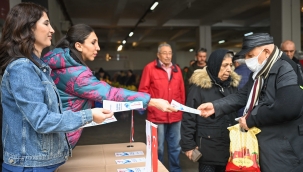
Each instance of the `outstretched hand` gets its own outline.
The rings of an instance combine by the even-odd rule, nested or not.
[[[160,110],[164,112],[177,112],[178,110],[171,106],[169,102],[167,100],[161,99],[151,98],[149,104],[147,105],[152,106],[153,106]]]
[[[201,116],[205,118],[209,117],[210,116],[215,113],[214,107],[212,103],[204,103],[200,105],[197,109],[201,111],[200,117]]]
[[[94,108],[92,109],[91,109],[93,117],[93,121],[97,123],[101,123],[106,119],[112,117],[114,113],[109,110],[101,108]]]

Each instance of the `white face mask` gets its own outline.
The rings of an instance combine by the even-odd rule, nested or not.
[[[258,59],[259,55],[263,52],[264,48],[257,56],[247,59],[245,59],[245,62],[248,68],[253,72],[257,71],[259,68],[259,66],[260,66],[264,63],[260,64],[259,64]]]

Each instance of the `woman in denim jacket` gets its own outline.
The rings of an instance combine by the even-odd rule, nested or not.
[[[83,24],[78,24],[71,27],[66,34],[57,44],[55,49],[47,53],[42,59],[46,63],[51,67],[52,71],[51,75],[59,91],[64,111],[67,110],[77,111],[87,109],[92,107],[95,101],[98,102],[102,102],[102,100],[125,101],[142,101],[144,109],[153,102],[167,101],[162,104],[165,105],[168,101],[161,99],[150,99],[150,95],[146,93],[130,91],[125,89],[112,87],[105,82],[97,79],[89,68],[85,63],[85,61],[93,61],[100,49],[98,43],[98,39],[94,31],[90,26]],[[68,139],[72,147],[74,148],[80,137],[83,129],[79,129],[68,133]]]
[[[1,101],[3,109],[3,120],[2,135],[4,162],[2,165],[2,171],[24,171],[47,172],[54,171],[67,160],[69,155],[71,155],[71,148],[64,133],[73,131],[88,123],[93,121],[99,123],[103,122],[106,118],[110,117],[114,114],[107,110],[100,108],[88,109],[75,112],[69,110],[63,112],[59,92],[50,76],[51,68],[40,59],[41,53],[44,48],[51,45],[51,38],[54,31],[48,18],[46,9],[34,3],[20,3],[12,8],[8,14],[2,30],[2,37],[0,43],[0,65],[2,69],[3,76],[1,84]],[[149,104],[165,111],[176,110],[162,101],[150,101]]]
[[[8,14],[3,27],[2,36],[0,43],[0,63],[2,70],[3,76],[1,84],[1,101],[3,109],[3,125],[2,129],[3,155],[4,162],[2,165],[2,171],[54,171],[57,167],[65,162],[71,153],[71,149],[68,143],[64,132],[72,131],[92,121],[101,122],[114,114],[110,111],[100,108],[83,110],[78,112],[68,111],[63,112],[58,90],[50,77],[51,68],[40,59],[42,49],[51,45],[51,38],[54,31],[48,18],[46,9],[34,3],[20,3],[12,8]]]

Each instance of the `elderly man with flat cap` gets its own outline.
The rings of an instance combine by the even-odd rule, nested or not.
[[[236,93],[215,101],[202,104],[197,108],[202,111],[200,116],[216,118],[239,109],[245,107],[244,113],[239,122],[241,127],[246,130],[252,127],[258,127],[262,131],[257,135],[260,151],[260,166],[262,172],[276,172],[280,171],[303,172],[303,115],[303,90],[299,87],[302,82],[302,77],[296,64],[285,55],[273,43],[273,39],[268,33],[257,33],[243,38],[242,50],[237,55],[244,55],[247,66],[252,72],[246,85]]]

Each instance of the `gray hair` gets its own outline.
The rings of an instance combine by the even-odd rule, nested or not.
[[[238,62],[239,64],[240,65],[245,64],[245,59],[241,58],[236,60],[233,62]]]
[[[223,59],[228,58],[233,58],[233,54],[231,53],[226,53]]]
[[[166,47],[170,47],[171,49],[171,46],[169,44],[165,43],[161,43],[158,47],[158,53],[160,53],[161,48],[165,46]]]

